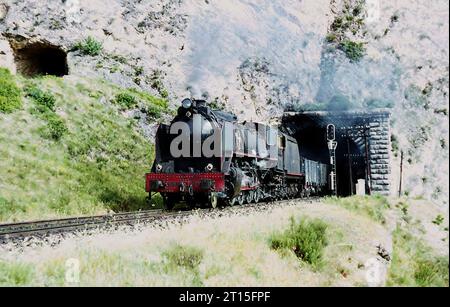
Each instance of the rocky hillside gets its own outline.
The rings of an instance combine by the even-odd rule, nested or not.
[[[151,1],[129,0],[68,0],[36,1],[0,0],[0,65],[22,74],[32,74],[45,66],[58,75],[85,76],[104,79],[123,88],[135,88],[169,100],[173,105],[184,96],[204,97],[238,114],[243,119],[269,119],[280,114],[286,109],[324,109],[337,104],[339,108],[392,107],[392,127],[393,153],[398,158],[402,150],[405,155],[405,191],[411,195],[424,196],[446,206],[448,197],[448,148],[449,144],[448,107],[449,55],[448,0],[423,1],[303,0],[270,1],[244,0],[221,1],[217,0],[194,1],[172,0]],[[32,56],[50,50],[54,61],[34,62]],[[153,121],[139,122],[145,136],[150,137]],[[399,160],[393,159],[394,180],[398,179]]]

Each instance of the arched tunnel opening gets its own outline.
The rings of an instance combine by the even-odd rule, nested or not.
[[[15,61],[18,72],[27,77],[32,77],[42,75],[51,75],[61,77],[69,74],[69,70],[67,60],[67,53],[60,47],[46,43],[40,42],[37,42],[28,44],[19,48],[13,48]]]
[[[387,158],[379,151],[388,152],[389,144],[381,146],[380,143],[384,144],[389,137],[384,128],[380,128],[380,118],[388,117],[387,113],[380,112],[383,116],[379,118],[378,113],[364,112],[338,111],[336,112],[293,112],[285,113],[282,120],[282,127],[297,139],[301,155],[308,159],[330,164],[330,174],[333,169],[331,165],[332,160],[327,137],[327,126],[331,124],[335,126],[335,141],[337,145],[335,149],[335,175],[336,186],[335,195],[344,196],[370,194],[374,191],[381,192],[386,191],[386,177],[372,174],[378,172],[387,174],[386,159],[382,160],[378,157]],[[372,179],[383,178],[382,184]]]

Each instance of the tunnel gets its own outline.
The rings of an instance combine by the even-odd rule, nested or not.
[[[68,74],[69,72],[67,61],[67,53],[60,47],[46,43],[40,42],[36,42],[34,43],[28,44],[19,48],[13,48],[15,61],[18,73],[19,73],[27,77],[32,77],[42,75],[51,75],[61,77]]]
[[[390,171],[389,160],[390,137],[389,132],[389,112],[384,110],[376,111],[356,111],[286,112],[283,117],[281,126],[283,130],[295,137],[298,141],[301,155],[307,158],[331,165],[331,154],[327,138],[327,125],[335,125],[335,141],[337,145],[335,149],[335,158],[336,190],[332,193],[341,196],[346,196],[377,193],[388,194],[390,189],[389,175]]]

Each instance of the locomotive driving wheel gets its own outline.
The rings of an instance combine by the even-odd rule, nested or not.
[[[237,199],[238,203],[238,204],[242,206],[244,203],[244,195],[242,194],[240,194]]]
[[[218,197],[216,192],[210,192],[208,195],[208,203],[210,207],[214,209],[217,208],[218,204]]]
[[[167,210],[172,210],[176,203],[176,198],[172,196],[168,195],[167,195],[163,197],[163,201],[164,209]]]
[[[257,189],[254,193],[254,203],[259,203],[260,199],[260,191],[258,190]]]
[[[234,206],[238,204],[239,200],[238,201],[239,197],[240,196],[235,196],[237,197],[233,197],[229,202],[229,206]]]
[[[253,199],[253,191],[248,191],[245,196],[245,203],[247,204],[251,204]]]

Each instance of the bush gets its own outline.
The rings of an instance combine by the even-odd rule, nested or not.
[[[362,59],[362,58],[365,54],[365,48],[363,43],[354,42],[349,40],[345,40],[339,44],[339,49],[343,51],[350,60],[352,62],[357,62]]]
[[[150,105],[145,108],[145,109],[148,119],[155,119],[160,117],[161,116],[161,112],[160,108],[157,107],[152,105]]]
[[[163,256],[169,266],[173,266],[180,267],[193,270],[197,268],[203,259],[203,254],[202,250],[194,247],[175,245],[175,246],[164,252]]]
[[[440,214],[431,222],[439,226],[444,222],[445,218]]]
[[[90,36],[84,40],[80,42],[79,42],[74,46],[74,50],[79,50],[82,54],[92,56],[96,56],[100,54],[103,49],[103,45],[92,37]]]
[[[288,229],[281,233],[273,234],[270,240],[271,249],[280,250],[282,249],[291,251],[301,260],[312,265],[317,268],[322,264],[323,251],[327,243],[327,239],[326,234],[327,226],[324,222],[317,220],[308,221],[304,220],[297,222],[291,217],[290,225]]]
[[[49,133],[50,138],[51,138],[57,141],[61,139],[61,138],[68,130],[63,120],[58,116],[56,114],[50,113],[50,114],[46,116],[47,122],[47,126]]]
[[[49,111],[55,112],[56,99],[53,95],[53,94],[49,92],[45,92],[35,86],[30,86],[26,88],[26,90],[27,96],[31,98],[35,101],[37,110],[42,113]]]
[[[22,107],[21,91],[14,81],[12,76],[8,70],[0,67],[0,113],[10,113]]]
[[[26,88],[26,92],[28,97],[29,97],[34,101],[36,109],[41,118],[47,122],[46,129],[42,130],[41,133],[42,136],[58,141],[68,130],[62,118],[61,118],[55,113],[56,107],[56,99],[51,92],[45,92],[40,89],[35,85],[31,85]]]
[[[132,95],[127,92],[123,92],[118,94],[117,94],[114,100],[114,102],[120,106],[124,109],[129,109],[136,106],[137,105],[137,101],[136,97]]]

